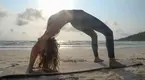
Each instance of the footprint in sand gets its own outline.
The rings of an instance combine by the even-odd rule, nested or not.
[[[15,63],[12,63],[11,66],[12,67],[14,67],[20,64]]]

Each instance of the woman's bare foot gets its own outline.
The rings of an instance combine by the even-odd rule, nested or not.
[[[96,57],[94,61],[96,63],[103,62],[105,60],[99,59],[101,58]]]
[[[124,67],[126,66],[118,62],[113,58],[114,59],[110,59],[109,64],[110,68],[117,68]]]
[[[54,72],[59,72],[57,70],[47,69],[42,69],[43,72],[49,73]]]

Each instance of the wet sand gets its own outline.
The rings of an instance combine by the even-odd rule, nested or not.
[[[145,66],[143,65],[144,66],[135,67],[131,67],[119,69],[108,70],[104,70],[92,72],[76,74],[68,75],[53,76],[49,77],[43,76],[39,79],[42,80],[52,79],[69,80],[145,80]],[[27,65],[29,60],[30,52],[30,50],[0,50],[0,73],[1,73],[6,69],[9,67],[15,67],[23,65]],[[60,58],[61,62],[69,62],[86,61],[92,61],[93,63],[94,58],[93,56],[92,49],[87,47],[80,47],[82,48],[76,47],[66,47],[64,48],[60,48]],[[117,59],[122,59],[137,60],[142,62],[145,63],[145,48],[143,47],[139,47],[141,48],[119,48],[115,49],[115,54]],[[108,60],[108,55],[106,49],[99,49],[99,55],[101,59]],[[38,77],[37,80],[39,80]],[[32,77],[31,79],[33,80]]]

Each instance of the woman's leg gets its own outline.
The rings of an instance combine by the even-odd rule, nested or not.
[[[99,27],[95,26],[97,27],[93,27],[94,30],[99,32],[103,34],[105,36],[106,40],[106,45],[108,53],[108,57],[111,58],[115,58],[114,51],[114,38],[112,30],[106,25],[104,23],[103,25]],[[96,23],[96,25],[97,25],[97,24]]]
[[[92,48],[95,58],[94,62],[101,62],[104,61],[100,59],[98,53],[98,39],[96,38],[98,38],[96,33],[94,32],[96,31],[89,29],[91,30],[85,29],[87,30],[80,30],[83,32],[89,36],[90,36],[92,41],[91,42]]]
[[[114,51],[114,42],[113,33],[114,32],[110,31],[109,32],[104,34],[106,38],[106,45],[108,53],[108,57],[111,59],[115,58]]]
[[[99,28],[97,27],[93,29],[101,33],[105,36],[106,40],[106,46],[108,51],[109,63],[110,67],[113,68],[125,66],[125,65],[122,64],[116,61],[115,57],[114,48],[114,38],[113,33],[111,29],[109,29],[109,27],[105,25],[104,25]]]

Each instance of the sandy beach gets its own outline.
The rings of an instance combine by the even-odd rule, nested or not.
[[[108,70],[104,70],[92,72],[78,74],[55,76],[48,77],[44,76],[42,76],[40,80],[42,79],[47,80],[49,77],[49,79],[72,80],[145,80],[145,66],[143,65],[144,66],[134,67],[130,67],[119,69]],[[31,49],[26,50],[20,49],[18,50],[0,50],[0,73],[1,73],[6,69],[10,67],[15,67],[23,65],[27,65],[29,60],[30,51]],[[70,59],[72,60],[85,61],[93,61],[94,59],[92,51],[92,49],[88,47],[63,47],[65,48],[60,48],[60,61],[66,61]],[[140,61],[144,63],[145,61],[145,47],[140,47],[138,48],[116,48],[115,50],[115,54],[117,59],[123,59],[136,60]],[[99,49],[99,55],[101,59],[108,60],[108,55],[106,49]]]

